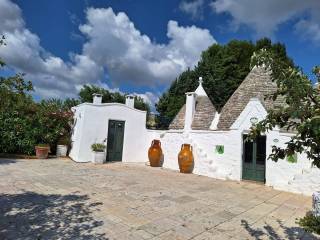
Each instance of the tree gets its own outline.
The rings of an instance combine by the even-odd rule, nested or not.
[[[260,50],[252,59],[252,64],[265,67],[271,70],[271,79],[277,83],[278,89],[271,97],[275,100],[282,97],[285,103],[279,108],[274,109],[268,112],[266,119],[253,126],[251,137],[255,137],[263,133],[271,130],[277,127],[283,128],[294,133],[284,149],[273,145],[272,154],[268,157],[275,161],[282,159],[295,153],[306,153],[308,158],[311,160],[313,165],[320,168],[320,89],[313,86],[310,80],[300,69],[280,60],[273,52],[266,50]],[[312,70],[316,77],[318,84],[320,80],[320,68],[316,67]]]
[[[80,91],[79,93],[80,101],[83,102],[92,102],[94,92],[95,93],[103,94],[102,95],[102,102],[107,103],[114,102],[121,103],[125,103],[125,94],[122,94],[118,92],[111,92],[106,89],[93,85],[84,85]],[[137,96],[135,98],[135,108],[149,112],[150,112],[150,107],[141,97]]]
[[[70,107],[79,103],[74,99],[68,99],[64,101],[55,99],[44,100],[39,103],[34,102],[30,93],[33,89],[31,81],[26,81],[23,74],[18,74],[8,77],[0,76],[0,137],[0,153],[14,153],[33,154],[35,145],[39,143],[46,143],[55,146],[58,140],[63,136],[70,134],[70,122],[72,118]],[[5,67],[5,62],[0,59],[0,65]],[[4,46],[4,38],[1,38],[0,45]]]
[[[293,61],[287,56],[285,46],[279,43],[273,44],[268,38],[264,38],[254,43],[247,41],[243,41],[233,40],[225,45],[214,44],[202,53],[200,61],[193,71],[189,69],[184,72],[174,81],[166,92],[160,97],[158,102],[156,105],[156,109],[159,113],[159,125],[162,127],[168,127],[169,124],[181,108],[185,102],[185,92],[194,91],[198,85],[198,77],[202,76],[204,80],[203,85],[210,99],[219,112],[232,94],[242,82],[250,70],[250,61],[251,57],[256,50],[264,48],[273,52],[281,60],[293,67]]]
[[[30,81],[25,81],[22,74],[17,74],[13,76],[7,77],[0,76],[0,137],[0,152],[8,153],[9,152],[23,152],[24,149],[28,149],[28,153],[32,145],[32,149],[35,143],[34,139],[24,130],[29,128],[29,133],[33,128],[32,120],[29,115],[33,114],[36,107],[31,97],[28,93],[34,89]],[[2,35],[0,42],[0,47],[5,47],[5,39]],[[0,58],[0,67],[5,67],[5,62]]]
[[[113,101],[112,94],[107,90],[94,85],[83,85],[83,86],[79,93],[80,100],[82,103],[85,102],[92,102],[93,98],[93,94],[98,93],[98,94],[102,94],[102,102],[106,103],[111,102]],[[125,102],[125,98],[123,96],[123,99],[118,99],[119,102],[123,103]]]

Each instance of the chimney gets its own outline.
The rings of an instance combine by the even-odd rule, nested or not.
[[[93,104],[101,104],[102,102],[102,94],[94,93],[93,96]]]
[[[134,108],[134,103],[135,97],[132,95],[127,95],[126,98],[125,105],[131,108]]]
[[[184,130],[191,130],[191,127],[194,115],[195,109],[195,103],[197,94],[194,92],[187,92],[186,95],[186,106],[185,119],[185,123]]]

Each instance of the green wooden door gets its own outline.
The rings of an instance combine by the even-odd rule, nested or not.
[[[107,161],[122,161],[123,143],[124,135],[125,121],[109,120],[108,132],[107,147]]]
[[[266,136],[260,136],[258,137],[254,140],[247,140],[247,135],[244,135],[243,138],[243,166],[242,179],[263,182],[265,182],[265,175],[266,155]]]

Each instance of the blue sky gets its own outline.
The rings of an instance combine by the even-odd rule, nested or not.
[[[157,98],[183,70],[196,64],[202,51],[215,42],[223,44],[233,39],[254,40],[266,36],[286,44],[289,56],[308,74],[314,65],[319,64],[320,48],[320,0],[285,0],[281,1],[273,0],[189,0],[67,0],[40,0],[0,0],[0,32],[7,37],[8,45],[0,50],[0,56],[10,65],[10,71],[25,72],[27,78],[34,82],[36,98],[63,97],[75,97],[83,84],[97,84],[114,91],[136,93],[153,103]]]

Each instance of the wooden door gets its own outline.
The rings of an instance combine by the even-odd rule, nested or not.
[[[124,121],[110,120],[109,121],[108,131],[107,148],[107,161],[122,161],[123,144],[124,140],[124,135],[125,123]]]
[[[253,140],[249,140],[247,139],[247,135],[243,135],[243,164],[242,179],[247,180],[257,181],[261,182],[265,182],[266,157],[266,136],[260,136]]]

